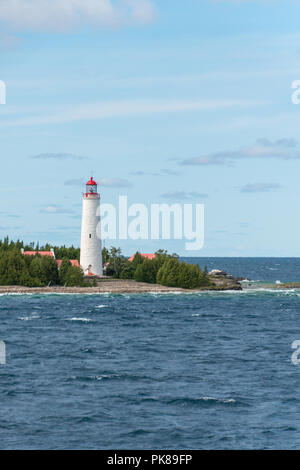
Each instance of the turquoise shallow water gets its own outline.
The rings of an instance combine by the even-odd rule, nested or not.
[[[19,448],[84,449],[136,448],[183,449],[283,448],[292,449],[300,447],[300,403],[299,399],[300,367],[291,364],[292,342],[300,337],[300,291],[290,289],[277,291],[254,289],[242,292],[214,292],[195,294],[123,295],[0,295],[0,338],[7,343],[7,365],[0,367],[0,448],[5,449]],[[293,264],[293,272],[288,274],[283,260],[276,260],[280,267],[275,279],[296,281],[297,266]],[[257,273],[263,268],[259,265],[252,278],[260,279]]]

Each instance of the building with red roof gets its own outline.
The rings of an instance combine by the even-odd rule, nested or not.
[[[55,259],[55,254],[53,249],[52,249],[49,251],[24,251],[24,249],[21,249],[22,254],[25,255],[30,256],[34,256],[38,254],[38,255],[43,256],[48,256]]]
[[[62,262],[62,260],[57,260],[56,259],[54,250],[52,249],[49,251],[24,251],[24,249],[21,249],[22,254],[26,256],[34,256],[38,255],[43,256],[48,256],[56,260],[57,263],[58,267],[59,270]],[[80,267],[79,262],[76,258],[75,260],[69,260],[72,266],[74,266],[78,268]]]
[[[79,262],[76,258],[76,260],[69,260],[72,266],[74,266],[78,268],[81,266],[79,266]],[[56,260],[58,267],[59,270],[62,262],[62,261],[63,260]]]
[[[142,257],[146,259],[152,260],[157,257],[156,256],[156,255],[152,253],[151,254],[147,253],[139,253]],[[136,254],[136,253],[130,257],[129,260],[131,262],[132,262]]]

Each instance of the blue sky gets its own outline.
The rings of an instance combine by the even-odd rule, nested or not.
[[[0,236],[54,243],[79,244],[80,237],[82,181],[88,180],[92,173],[100,183],[102,202],[116,203],[119,195],[127,195],[130,203],[205,203],[205,247],[194,256],[300,256],[300,222],[298,217],[300,160],[300,107],[291,103],[291,83],[300,78],[300,1],[152,0],[13,0],[1,0],[0,5],[0,77],[7,85],[7,104],[0,106],[1,173],[0,180]],[[130,254],[137,249],[147,252],[163,247],[184,255],[184,241],[131,241],[113,242],[122,247],[125,254]]]

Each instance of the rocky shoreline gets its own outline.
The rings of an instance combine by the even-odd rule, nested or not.
[[[96,287],[70,287],[56,286],[37,288],[31,288],[19,286],[0,286],[0,294],[45,294],[49,293],[66,294],[95,294],[114,293],[118,294],[145,293],[182,292],[197,292],[207,290],[223,291],[224,290],[242,290],[241,284],[232,276],[222,271],[216,271],[209,274],[210,279],[213,283],[213,286],[194,289],[187,289],[171,287],[168,287],[156,284],[150,284],[141,282],[137,282],[133,280],[124,280],[104,278],[98,281]]]

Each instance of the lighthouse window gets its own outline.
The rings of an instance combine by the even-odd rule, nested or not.
[[[92,237],[92,235],[90,233],[89,236],[90,240]]]

